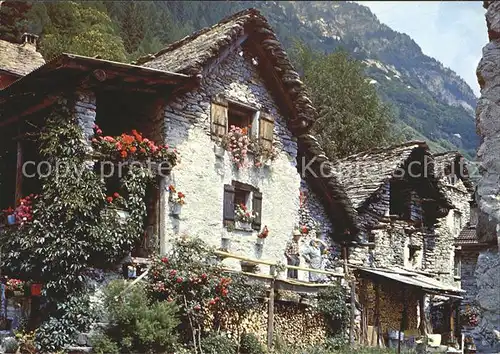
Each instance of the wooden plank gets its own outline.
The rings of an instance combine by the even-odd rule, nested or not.
[[[271,280],[271,284],[269,293],[268,310],[267,336],[267,347],[269,351],[272,347],[273,342],[274,322],[274,303],[275,283],[275,279]]]
[[[352,279],[351,283],[350,300],[351,309],[350,318],[349,335],[351,347],[353,347],[355,343],[354,333],[355,317],[355,291],[356,281]]]
[[[232,254],[227,252],[219,251],[214,251],[215,254],[227,258],[231,258],[244,261],[271,266],[275,266],[278,264],[275,262],[258,259],[251,258],[243,256]],[[344,277],[344,273],[338,273],[317,269],[296,266],[284,265],[288,269],[294,269],[322,274],[330,275],[336,277]]]

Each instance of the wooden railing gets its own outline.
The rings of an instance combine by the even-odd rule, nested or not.
[[[230,258],[247,262],[256,264],[260,264],[270,266],[270,272],[272,277],[276,275],[271,273],[273,273],[273,268],[282,267],[286,270],[289,269],[304,271],[332,276],[332,277],[341,278],[345,277],[345,273],[338,273],[326,270],[310,268],[298,266],[285,265],[281,265],[277,262],[259,259],[255,259],[226,252],[222,251],[215,251],[214,253],[218,256],[226,258]]]

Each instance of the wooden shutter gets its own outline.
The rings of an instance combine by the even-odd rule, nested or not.
[[[259,138],[261,142],[265,147],[270,149],[272,148],[274,129],[274,118],[269,114],[264,112],[260,112],[259,125]]]
[[[259,191],[255,191],[253,192],[252,205],[252,210],[257,213],[257,215],[254,220],[252,226],[252,228],[256,230],[260,230],[261,226],[262,206],[262,193],[258,192]]]
[[[212,101],[211,108],[211,132],[212,136],[221,136],[227,133],[228,116],[228,106],[227,101],[219,98]]]
[[[234,186],[225,184],[224,187],[223,211],[223,222],[225,226],[228,222],[233,222],[235,219],[235,213],[234,200],[235,190]]]

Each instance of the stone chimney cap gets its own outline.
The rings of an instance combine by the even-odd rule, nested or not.
[[[37,38],[38,40],[39,36],[31,33],[24,33],[22,36],[22,43],[24,44],[28,44],[33,45],[36,49],[37,42]]]

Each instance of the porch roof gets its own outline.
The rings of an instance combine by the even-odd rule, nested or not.
[[[435,279],[416,272],[406,270],[398,268],[389,269],[387,268],[371,268],[354,266],[360,273],[364,273],[365,275],[379,277],[394,281],[418,288],[427,293],[439,294],[447,296],[460,297],[465,291],[439,281]]]

